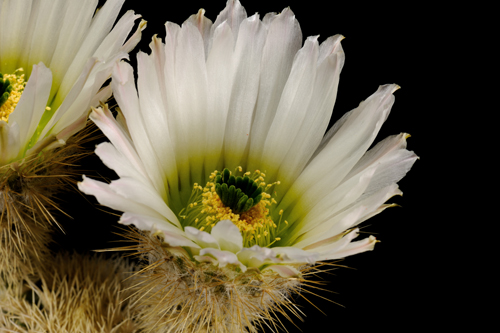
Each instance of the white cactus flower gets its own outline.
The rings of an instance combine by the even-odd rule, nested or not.
[[[140,24],[136,32],[127,40],[135,21],[139,16],[130,11],[123,15],[113,27],[124,0],[109,0],[96,12],[97,0],[0,0],[0,166],[15,162],[41,150],[53,148],[63,145],[69,137],[84,127],[90,110],[111,97],[111,86],[102,87],[111,74],[114,63],[128,56],[128,52],[132,50],[140,39],[142,30],[145,26],[145,20]]]
[[[396,183],[409,171],[417,156],[406,149],[407,133],[388,137],[368,151],[395,101],[392,93],[399,88],[393,84],[382,86],[355,109],[347,113],[325,134],[336,98],[340,72],[344,63],[344,54],[340,42],[343,37],[336,35],[319,44],[316,37],[308,37],[302,46],[301,27],[288,7],[279,14],[255,15],[248,17],[240,2],[229,0],[226,7],[213,23],[205,17],[203,10],[187,19],[181,26],[167,21],[165,43],[154,36],[151,45],[151,55],[139,51],[137,90],[131,66],[123,61],[113,68],[112,88],[122,114],[116,120],[107,108],[96,108],[90,117],[112,142],[98,145],[96,155],[121,178],[108,184],[84,177],[79,190],[96,197],[101,204],[123,212],[121,223],[134,225],[143,230],[160,233],[168,246],[184,248],[195,262],[210,262],[219,267],[231,267],[244,273],[249,268],[261,271],[272,270],[284,277],[296,276],[301,265],[344,257],[373,249],[376,240],[372,235],[357,242],[358,224],[390,207],[384,202],[401,193]]]

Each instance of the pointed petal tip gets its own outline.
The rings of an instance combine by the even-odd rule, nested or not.
[[[282,15],[286,16],[284,15],[291,17],[295,17],[295,15],[293,11],[291,10],[290,6],[288,6],[282,10],[278,15]]]
[[[384,84],[379,86],[376,92],[372,96],[376,94],[381,94],[385,95],[392,94],[396,91],[401,88],[399,85],[392,83],[394,84]]]

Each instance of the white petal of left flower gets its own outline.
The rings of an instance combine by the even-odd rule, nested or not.
[[[7,123],[4,127],[18,126],[18,130],[10,131],[10,144],[6,142],[8,136],[0,136],[0,147],[9,145],[9,153],[2,152],[0,162],[4,165],[45,149],[52,149],[65,144],[66,140],[84,127],[90,108],[98,106],[100,101],[105,102],[111,95],[110,88],[101,89],[106,80],[111,76],[112,68],[116,62],[128,56],[127,52],[137,45],[146,22],[139,24],[136,32],[126,41],[134,23],[140,16],[129,11],[112,27],[125,0],[109,0],[96,12],[96,1],[46,1],[42,3],[33,0],[17,1],[2,1],[0,3],[0,21],[2,36],[0,47],[0,79],[5,91],[0,91],[0,119]],[[19,142],[16,154],[13,153],[13,142]],[[15,132],[19,136],[15,139],[11,139]]]

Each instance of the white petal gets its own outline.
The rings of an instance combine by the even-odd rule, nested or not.
[[[143,164],[147,171],[147,175],[151,178],[152,183],[157,189],[164,200],[167,200],[165,185],[159,165],[146,130],[144,124],[140,109],[137,93],[135,87],[132,67],[125,62],[121,62],[113,68],[113,77],[112,84],[114,96],[118,103],[124,115],[127,120],[128,128],[135,146],[137,152]]]
[[[104,205],[116,210],[123,212],[128,212],[148,216],[154,217],[161,220],[165,218],[153,209],[149,207],[124,197],[118,194],[111,189],[109,185],[89,178],[83,175],[83,181],[78,183],[78,189],[86,194],[95,196],[100,204]]]
[[[324,147],[307,166],[280,203],[280,209],[285,209],[299,197],[309,197],[317,201],[319,193],[323,193],[337,186],[359,160],[371,144],[383,123],[387,117],[394,100],[393,92],[397,89],[397,85],[386,85],[380,87],[377,92],[361,103],[359,107],[351,112],[348,117]]]
[[[255,245],[250,248],[244,248],[240,250],[237,254],[239,261],[248,267],[260,267],[267,263],[279,263],[284,260],[281,258],[277,258],[277,255],[272,249],[258,246],[259,245]]]
[[[157,53],[149,57],[144,53],[139,52],[137,56],[138,72],[138,81],[137,85],[140,98],[139,100],[141,110],[147,110],[148,114],[143,118],[147,134],[148,134],[154,152],[158,159],[164,177],[169,179],[168,185],[177,189],[177,170],[175,153],[167,119],[167,115],[161,98],[162,92],[158,89],[161,85],[158,79],[157,70],[161,74],[162,65],[157,64]]]
[[[279,256],[279,257],[283,259],[282,263],[301,263],[314,264],[318,259],[318,253],[311,253],[303,250],[296,247],[275,247],[271,249]]]
[[[58,41],[58,37],[62,27],[60,18],[64,16],[70,2],[61,0],[45,1],[33,2],[33,4],[28,31],[25,41],[24,50],[20,53],[21,57],[21,63],[28,65],[41,62],[49,66]],[[30,77],[30,68],[26,68],[28,77]],[[54,36],[48,39],[47,36]]]
[[[296,277],[300,276],[300,272],[295,268],[290,266],[282,265],[274,265],[266,267],[266,270],[269,269],[277,273],[282,277],[287,278]]]
[[[219,245],[221,250],[236,253],[242,249],[243,245],[243,238],[239,229],[234,223],[229,220],[224,220],[217,223],[212,229],[211,234],[217,241]]]
[[[62,81],[58,95],[66,96],[73,85],[80,75],[81,71],[88,59],[92,57],[94,53],[101,44],[106,35],[109,33],[116,19],[123,4],[124,0],[107,0],[94,17],[85,37],[83,41],[79,43],[79,50],[73,58],[71,65],[68,68]]]
[[[207,117],[207,150],[205,156],[205,171],[219,170],[221,166],[219,166],[222,150],[229,104],[233,77],[233,70],[232,72],[233,61],[234,37],[228,24],[224,22],[215,29],[213,37],[213,44],[206,63],[207,71],[208,86],[207,113],[212,116]]]
[[[303,234],[297,239],[293,245],[305,250],[318,251],[321,247],[328,246],[335,243],[339,245],[338,241],[343,237],[344,232],[357,223],[357,222],[366,211],[366,206],[359,206],[345,214],[340,214],[341,218],[332,218],[318,225],[318,226]]]
[[[198,29],[203,40],[205,57],[208,55],[208,50],[211,34],[212,21],[204,16],[205,12],[205,9],[200,9],[197,14],[191,15],[186,21],[193,25]]]
[[[185,138],[186,145],[181,147],[189,153],[190,173],[196,179],[201,179],[203,171],[203,154],[205,153],[206,141],[206,120],[207,115],[206,111],[207,99],[207,79],[203,40],[197,28],[187,21],[183,26],[179,33],[175,56],[175,76],[178,99],[179,104],[176,112],[179,117],[179,122],[184,132],[182,134]]]
[[[227,22],[231,28],[236,43],[236,39],[238,35],[241,23],[248,17],[244,8],[241,4],[239,0],[228,0],[224,9],[217,17],[212,27],[212,30],[215,30],[218,26],[224,22]]]
[[[0,4],[0,45],[3,47],[0,47],[0,70],[1,73],[12,73],[17,69],[23,65],[18,66],[19,56],[22,52],[24,42],[28,29],[32,7],[32,0],[19,0],[17,1],[2,1]],[[29,70],[29,68],[25,68],[25,70]],[[4,61],[8,59],[11,61]]]
[[[57,21],[61,23],[61,27],[54,53],[49,66],[53,71],[55,87],[52,92],[55,93],[61,84],[65,74],[79,49],[91,23],[94,12],[98,2],[94,0],[84,0],[76,2],[65,1],[68,5],[65,14],[59,13]],[[54,32],[49,32],[49,35],[54,35]]]
[[[146,28],[147,24],[147,21],[143,20],[141,20],[136,30],[123,45],[120,49],[122,53],[130,53],[140,41],[142,37],[142,31]],[[105,43],[105,41],[102,42]]]
[[[11,161],[19,154],[20,147],[19,125],[15,122],[6,123],[5,121],[0,121],[0,165],[4,165]]]
[[[267,37],[263,51],[261,67],[261,77],[259,85],[259,93],[256,106],[255,118],[252,125],[249,159],[250,165],[257,165],[261,156],[265,141],[279,104],[282,93],[290,73],[295,55],[300,48],[302,43],[302,36],[300,27],[292,11],[288,8],[278,15],[274,16],[272,22],[269,24]]]
[[[57,141],[58,141],[64,145],[69,138],[78,132],[86,127],[88,119],[88,113],[85,113],[79,117],[75,117],[76,119],[70,125],[66,126],[63,130],[59,132],[56,136]]]
[[[243,21],[240,28],[234,54],[234,77],[224,140],[225,146],[224,152],[225,164],[228,168],[232,169],[240,165],[244,154],[250,132],[254,108],[258,92],[262,54],[266,33],[265,28],[262,24],[257,15],[253,16]]]
[[[134,177],[139,179],[146,180],[137,170],[132,164],[115,146],[108,142],[104,142],[96,145],[95,153],[107,167],[115,171],[119,177]]]
[[[344,36],[337,35],[329,38],[320,45],[320,55],[318,60],[317,73],[312,97],[307,108],[307,115],[304,119],[299,130],[294,134],[291,147],[282,163],[280,167],[278,178],[284,184],[288,184],[294,181],[302,171],[316,149],[320,143],[328,125],[336,99],[339,77],[344,61],[344,54],[340,42]],[[326,54],[321,62],[322,52]],[[281,187],[281,191],[286,190]]]
[[[9,118],[9,122],[16,122],[19,126],[21,149],[24,150],[28,144],[32,136],[37,128],[41,118],[45,110],[49,96],[52,82],[52,73],[42,62],[37,65],[33,65],[33,70],[19,102],[16,107],[15,112],[12,113]]]
[[[203,248],[210,248],[219,249],[219,246],[216,239],[211,235],[208,233],[192,227],[187,226],[184,230],[188,238],[192,240]]]
[[[146,22],[142,20],[131,40],[126,43],[127,38],[134,25],[135,20],[141,17],[141,15],[136,15],[131,9],[123,15],[115,25],[109,34],[108,33],[92,56],[105,61],[106,61],[114,57],[115,54],[120,52],[127,53],[133,49],[140,40],[141,36],[141,32],[146,26]]]
[[[369,186],[363,195],[364,198],[385,187],[397,182],[403,178],[418,158],[412,151],[406,150],[406,139],[409,135],[402,133],[402,134],[389,137],[379,143],[364,155],[362,159],[355,165],[353,169],[345,178],[373,165],[377,165],[377,169]]]
[[[338,259],[364,252],[373,250],[376,243],[376,239],[373,235],[360,241],[352,242],[340,250],[336,251],[332,251],[321,254],[319,260],[331,260]]]
[[[288,222],[293,225],[287,233],[287,242],[314,228],[357,200],[366,189],[370,182],[375,171],[375,166],[352,178],[349,181],[345,182],[333,190],[329,189],[329,193],[320,193],[323,195],[312,198],[309,196],[302,197],[298,203],[292,210],[288,218]],[[314,199],[318,200],[315,203]]]
[[[241,263],[239,262],[237,257],[234,253],[226,251],[219,250],[214,248],[205,248],[200,251],[200,256],[209,255],[213,257],[218,260],[219,267],[224,267],[229,264],[235,265],[239,267],[242,271],[243,272],[245,272],[247,268]]]
[[[207,262],[213,264],[211,265],[217,266],[218,264],[218,262],[214,257],[207,255],[202,256],[198,255],[193,255],[193,258],[197,261],[201,263]]]
[[[181,230],[164,220],[142,215],[129,213],[124,213],[120,219],[120,223],[126,225],[134,225],[141,230],[154,232],[158,230],[162,231],[164,238],[164,242],[168,244],[173,247],[180,246],[186,246],[196,248],[200,247],[194,243],[190,240],[187,237]]]
[[[96,58],[90,58],[87,62],[84,68],[83,68],[80,76],[64,99],[60,105],[55,111],[53,115],[41,133],[40,138],[44,137],[48,134],[56,134],[72,123],[78,117],[83,113],[87,113],[90,111],[89,102],[92,96],[92,91],[89,89],[82,94],[82,92],[89,78],[89,77],[97,62]],[[51,103],[55,105],[59,103]]]
[[[346,209],[330,217],[328,217],[317,226],[299,237],[294,245],[301,248],[312,246],[311,244],[318,242],[328,241],[328,239],[332,240],[346,230],[357,225],[387,208],[394,206],[389,204],[384,205],[385,202],[394,195],[402,195],[396,184],[393,184],[367,197],[358,200]]]
[[[295,57],[291,72],[282,94],[274,119],[270,127],[263,149],[261,164],[266,173],[267,177],[275,177],[279,167],[288,152],[292,146],[293,140],[290,140],[290,134],[298,132],[307,114],[307,107],[310,102],[316,77],[316,67],[319,49],[317,37],[309,37],[302,48]]]
[[[109,186],[110,189],[123,197],[148,207],[160,214],[168,221],[180,228],[181,226],[177,218],[170,208],[165,203],[153,187],[147,183],[144,183],[134,178],[122,177],[120,179],[112,181]]]
[[[192,187],[192,182],[190,178],[189,152],[187,148],[188,144],[188,133],[191,133],[187,130],[188,124],[183,124],[183,111],[179,109],[180,105],[179,97],[177,93],[176,71],[175,61],[176,63],[176,49],[181,28],[176,24],[169,22],[165,23],[166,31],[166,35],[164,48],[163,52],[157,52],[158,56],[157,62],[161,61],[162,63],[156,66],[160,71],[163,66],[163,78],[159,74],[159,84],[162,85],[163,97],[164,109],[167,113],[166,117],[169,128],[169,132],[173,142],[173,146],[175,150],[176,161],[178,170],[183,170],[183,172],[179,172],[179,182],[182,184],[188,184]],[[183,186],[182,189],[188,189],[188,186]],[[183,195],[190,195],[189,191]]]
[[[143,179],[149,179],[147,173],[143,164],[136,151],[131,139],[114,118],[110,111],[105,107],[104,109],[98,108],[91,113],[90,118],[101,130],[111,142],[116,149],[125,157],[127,161]]]

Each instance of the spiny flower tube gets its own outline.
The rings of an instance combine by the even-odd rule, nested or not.
[[[143,299],[157,299],[159,317],[147,316],[153,324],[163,317],[166,330],[181,331],[187,327],[194,332],[209,329],[224,331],[254,330],[253,321],[269,318],[269,312],[296,309],[285,299],[303,280],[301,271],[320,261],[337,259],[373,249],[376,239],[372,236],[354,242],[359,232],[357,225],[392,205],[384,203],[393,196],[401,194],[396,183],[408,172],[418,156],[406,149],[407,134],[391,136],[369,149],[394,103],[393,93],[399,86],[392,84],[382,86],[355,109],[347,113],[326,132],[335,102],[340,72],[344,63],[344,53],[340,43],[343,37],[337,34],[318,44],[317,36],[307,38],[303,45],[300,26],[288,7],[279,14],[269,13],[261,20],[257,14],[249,17],[239,2],[230,0],[214,22],[206,18],[202,9],[179,26],[167,21],[165,44],[155,36],[150,44],[151,55],[139,52],[137,90],[131,66],[121,61],[113,70],[112,88],[121,111],[116,119],[106,107],[94,109],[90,117],[112,142],[98,145],[96,155],[121,178],[107,184],[85,177],[79,185],[81,191],[95,196],[101,204],[123,212],[120,223],[136,226],[142,232],[130,238],[139,241],[138,252],[146,253],[150,264],[152,296]],[[284,281],[273,288],[271,281]],[[210,296],[218,300],[208,305]],[[178,290],[188,294],[183,299]]]
[[[75,160],[78,147],[74,134],[85,128],[90,110],[111,97],[111,86],[102,86],[110,77],[114,64],[125,58],[138,42],[146,21],[141,22],[135,32],[127,39],[139,16],[130,11],[125,14],[115,23],[124,0],[109,0],[96,12],[97,0],[0,0],[0,202],[1,218],[0,223],[1,253],[17,252],[25,259],[26,252],[37,252],[47,240],[47,225],[55,221],[50,210],[57,208],[52,196],[63,184],[68,172],[65,168]],[[2,275],[12,268],[2,263]]]

